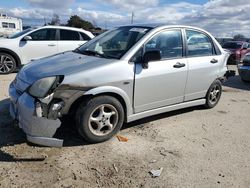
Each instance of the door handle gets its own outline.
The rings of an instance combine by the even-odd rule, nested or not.
[[[217,59],[213,59],[209,62],[212,63],[213,63],[213,64],[218,62],[218,60]]]
[[[174,68],[178,68],[185,67],[185,63],[180,63],[178,62],[174,65],[173,66]]]
[[[47,45],[51,47],[56,46],[56,44],[49,44]]]

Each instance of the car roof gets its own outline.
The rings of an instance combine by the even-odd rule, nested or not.
[[[149,23],[147,24],[132,24],[120,26],[121,27],[127,27],[125,26],[130,27],[148,27],[154,29],[152,28],[162,27],[171,28],[175,27],[182,28],[193,28],[201,30],[201,28],[191,26],[183,25],[171,25],[164,23]]]
[[[93,38],[95,36],[89,31],[85,30],[81,28],[77,28],[68,26],[58,26],[46,25],[48,26],[36,27],[36,29],[46,28],[61,29],[76,31],[81,32],[82,32],[86,34],[87,34]]]
[[[197,30],[202,31],[206,33],[208,32],[200,28],[191,26],[183,25],[171,25],[164,23],[149,23],[147,24],[135,24],[125,25],[117,27],[117,28],[124,27],[142,27],[154,29],[157,28],[167,29],[168,28],[184,28]]]
[[[71,30],[80,31],[87,31],[81,28],[78,28],[66,26],[58,26],[46,25],[48,26],[44,26],[40,28],[48,28],[63,29]]]

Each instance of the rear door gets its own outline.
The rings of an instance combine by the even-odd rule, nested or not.
[[[185,101],[188,101],[200,98],[204,98],[208,89],[212,83],[218,76],[220,68],[220,62],[223,61],[223,57],[221,54],[217,54],[212,40],[208,35],[200,31],[188,29],[186,29],[186,37],[187,49],[186,51],[189,68],[186,88],[185,93]]]
[[[170,30],[165,30],[160,32],[154,36],[145,44],[144,51],[160,50],[161,56],[161,60],[149,62],[148,69],[143,69],[141,63],[135,63],[135,78],[134,99],[134,103],[135,113],[153,109],[174,104],[183,102],[184,98],[184,93],[187,76],[187,64],[186,60],[183,55],[183,46],[182,33],[180,29],[174,29]]]
[[[82,45],[82,44],[87,41],[82,41],[82,38],[79,32],[71,30],[61,29],[59,29],[59,35],[60,37],[58,43],[58,51],[61,52],[73,50],[77,48]]]
[[[20,54],[22,55],[22,59],[24,63],[25,64],[29,62],[30,60],[34,60],[40,58],[52,55],[57,53],[58,49],[58,43],[56,39],[56,29],[39,29],[27,35],[33,39],[26,41],[22,39],[21,40],[19,46]]]

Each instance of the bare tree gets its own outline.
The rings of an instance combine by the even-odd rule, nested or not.
[[[50,23],[47,24],[51,25],[60,25],[60,18],[58,14],[53,14],[53,16]]]

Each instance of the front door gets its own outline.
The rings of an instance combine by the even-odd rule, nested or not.
[[[161,56],[161,60],[149,62],[148,69],[143,69],[142,64],[138,63],[135,64],[135,77],[134,100],[134,108],[136,113],[157,108],[179,103],[183,102],[184,98],[184,92],[186,83],[187,75],[187,70],[188,68],[186,59],[183,56],[183,49],[182,34],[181,30],[175,29],[177,30],[168,30],[162,31],[158,33],[149,40],[144,46],[144,51],[156,50],[160,50]]]
[[[31,40],[25,41],[26,40],[21,40],[19,44],[20,54],[22,54],[22,62],[25,64],[32,60],[38,59],[40,58],[49,56],[57,53],[58,51],[58,43],[56,39],[56,29],[40,29],[28,34],[31,38]]]

